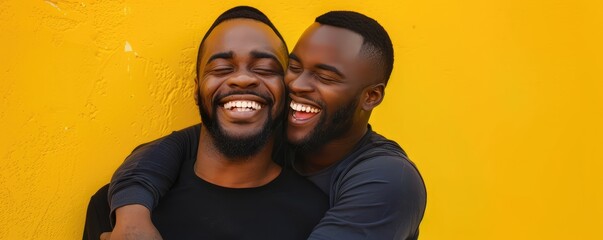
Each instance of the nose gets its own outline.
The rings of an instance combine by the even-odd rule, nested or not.
[[[259,79],[251,73],[247,72],[241,72],[241,73],[231,77],[227,80],[226,84],[233,88],[239,88],[243,89],[247,88],[251,88],[255,87],[259,85]]]
[[[311,82],[310,83],[312,77],[310,73],[308,71],[304,71],[304,72],[298,75],[294,76],[287,81],[287,85],[289,89],[290,92],[297,93],[311,92],[313,89]]]

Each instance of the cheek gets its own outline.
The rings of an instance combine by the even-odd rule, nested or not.
[[[221,84],[221,81],[218,79],[211,78],[209,79],[205,79],[200,81],[198,86],[197,89],[199,93],[199,100],[201,100],[203,104],[207,106],[211,105],[211,101],[213,100],[213,97]]]
[[[347,89],[340,88],[332,86],[318,86],[320,87],[316,87],[317,93],[318,91],[320,95],[322,99],[322,100],[326,105],[335,107],[339,105],[342,99],[347,98],[347,95],[350,94]]]
[[[282,78],[278,77],[277,78],[269,79],[270,80],[265,80],[265,82],[269,90],[273,95],[275,99],[275,101],[280,101],[285,91],[285,83]]]
[[[319,90],[323,103],[326,105],[328,111],[331,116],[334,111],[350,104],[351,101],[356,101],[360,92],[355,89],[346,88],[330,86],[328,87],[324,87]]]
[[[296,74],[289,71],[287,71],[286,75],[285,73],[284,82],[285,86],[288,86],[292,81],[296,79],[297,75]]]

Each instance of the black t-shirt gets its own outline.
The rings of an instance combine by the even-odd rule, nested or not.
[[[161,199],[160,203],[153,213],[153,222],[160,232],[164,239],[290,239],[306,239],[314,227],[322,217],[327,207],[326,197],[316,191],[315,187],[307,185],[306,181],[288,170],[283,170],[280,176],[268,184],[261,187],[244,189],[231,189],[213,185],[200,179],[189,176],[180,179],[165,197]]]
[[[221,187],[203,180],[194,173],[194,166],[198,142],[198,134],[190,134],[188,155],[181,167],[178,179],[168,193],[160,200],[159,204],[152,214],[152,220],[164,239],[230,239],[234,240],[255,239],[307,239],[312,230],[323,216],[328,207],[327,196],[323,193],[312,183],[289,169],[283,169],[279,176],[267,184],[259,187],[238,189]],[[192,127],[182,131],[198,131],[199,127]]]

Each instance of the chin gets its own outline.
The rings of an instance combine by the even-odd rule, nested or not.
[[[302,141],[302,139],[292,138],[288,138],[287,141],[290,145],[295,146],[301,145]]]
[[[236,139],[245,139],[255,137],[261,133],[261,129],[254,129],[253,131],[249,131],[249,129],[246,130],[248,131],[238,131],[227,128],[221,128],[225,136]]]
[[[287,140],[290,144],[294,145],[298,145],[303,143],[303,142],[306,138],[308,134],[304,134],[303,132],[289,129],[286,134],[287,134]]]
[[[311,142],[308,134],[290,135],[288,134],[287,138],[287,142],[293,147],[298,150],[300,150],[307,151],[307,150],[309,147],[309,145]]]

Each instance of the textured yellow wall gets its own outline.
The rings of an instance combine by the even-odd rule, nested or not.
[[[428,207],[422,227],[422,239],[601,239],[603,207],[603,158],[600,153],[603,133],[603,5],[601,1],[557,0],[380,1],[368,5],[365,1],[323,1],[303,0],[281,1],[123,1],[1,0],[0,5],[0,193],[0,239],[76,239],[81,236],[86,205],[90,195],[109,180],[111,173],[136,145],[197,122],[198,118],[192,99],[193,67],[197,44],[206,28],[220,12],[235,5],[247,3],[264,10],[281,30],[291,47],[315,16],[332,9],[358,10],[376,18],[389,30],[395,44],[396,64],[385,102],[375,112],[372,121],[374,128],[402,144],[422,171],[428,187]]]

